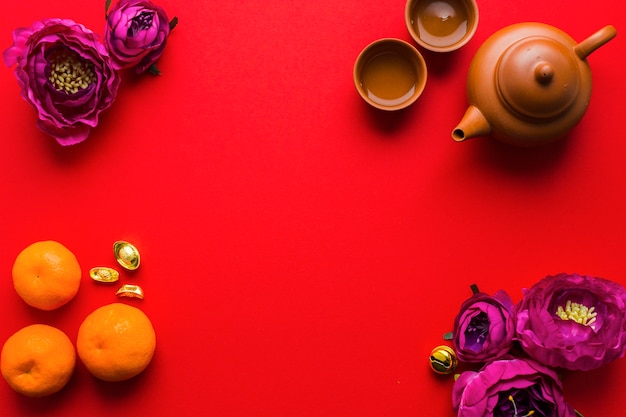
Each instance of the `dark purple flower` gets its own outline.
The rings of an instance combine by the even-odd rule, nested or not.
[[[485,362],[501,357],[509,352],[513,342],[514,332],[514,324],[512,316],[513,303],[507,293],[503,291],[499,291],[493,296],[478,292],[462,304],[459,313],[456,317],[454,323],[453,340],[459,360],[472,363]]]
[[[626,291],[622,285],[604,279],[574,274],[559,274],[554,276],[548,276],[524,292],[523,298],[516,308],[516,336],[525,352],[534,359],[549,366],[565,368],[571,370],[591,370],[623,356],[626,348]]]
[[[71,20],[54,18],[35,22],[30,28],[18,28],[13,32],[14,44],[3,53],[4,62],[10,67],[15,65],[15,75],[20,86],[22,97],[38,111],[37,126],[43,131],[52,136],[62,145],[71,145],[83,141],[97,124],[100,112],[110,107],[116,96],[120,81],[118,74],[112,67],[106,50],[94,33],[83,26]]]
[[[458,417],[482,417],[486,416],[507,417],[524,417],[528,416],[539,417],[575,417],[575,411],[564,399],[560,380],[554,371],[530,359],[507,359],[492,361],[478,371],[466,371],[454,382],[452,402]]]
[[[108,12],[104,37],[106,46],[113,59],[114,65],[117,69],[134,67],[137,74],[145,71],[159,59],[163,52],[170,32],[170,24],[165,11],[148,0],[118,0]]]

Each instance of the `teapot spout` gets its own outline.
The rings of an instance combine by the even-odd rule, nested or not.
[[[574,47],[574,51],[578,57],[582,60],[586,59],[588,55],[589,55],[597,49],[612,39],[616,36],[616,31],[615,27],[611,25],[607,25],[592,35],[575,46]]]
[[[482,113],[477,107],[470,105],[461,121],[453,131],[452,134],[452,139],[458,142],[460,142],[470,138],[487,135],[491,133],[491,127],[489,123]]]

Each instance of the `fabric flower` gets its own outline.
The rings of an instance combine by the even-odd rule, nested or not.
[[[462,304],[460,311],[454,320],[453,342],[455,346],[459,360],[472,363],[489,361],[501,357],[509,352],[511,348],[515,331],[512,315],[513,304],[511,299],[505,291],[499,291],[493,296],[478,292]]]
[[[510,416],[525,417],[530,416],[571,417],[575,416],[575,411],[564,399],[560,380],[554,371],[530,359],[501,359],[489,363],[478,371],[467,371],[461,374],[454,384],[452,402],[458,417]]]
[[[516,336],[525,352],[534,359],[549,366],[565,368],[571,370],[591,370],[623,356],[626,346],[626,291],[622,285],[604,279],[574,274],[559,274],[546,277],[524,292],[523,298],[516,308]]]
[[[159,59],[163,52],[170,32],[170,24],[164,10],[160,7],[154,5],[148,0],[119,0],[108,12],[104,37],[106,46],[112,56],[115,68],[120,69],[134,67],[137,74],[147,70]]]
[[[16,29],[13,33],[14,44],[3,53],[4,63],[10,67],[15,65],[15,75],[20,86],[22,97],[38,111],[37,126],[43,131],[52,136],[62,145],[71,145],[83,141],[97,124],[100,112],[110,107],[116,96],[120,82],[120,78],[112,66],[107,52],[94,33],[83,26],[68,19],[53,18],[35,22],[31,27]]]

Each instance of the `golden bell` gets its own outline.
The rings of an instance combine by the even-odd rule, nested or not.
[[[430,355],[430,366],[433,371],[438,374],[451,374],[456,368],[458,364],[457,357],[455,351],[451,348],[447,346],[441,345],[443,346],[438,346],[433,349]]]

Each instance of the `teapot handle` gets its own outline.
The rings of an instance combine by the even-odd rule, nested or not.
[[[586,59],[588,55],[589,55],[597,49],[602,46],[616,36],[616,31],[615,27],[611,25],[607,25],[592,35],[575,46],[574,47],[574,51],[578,57],[582,60]]]

